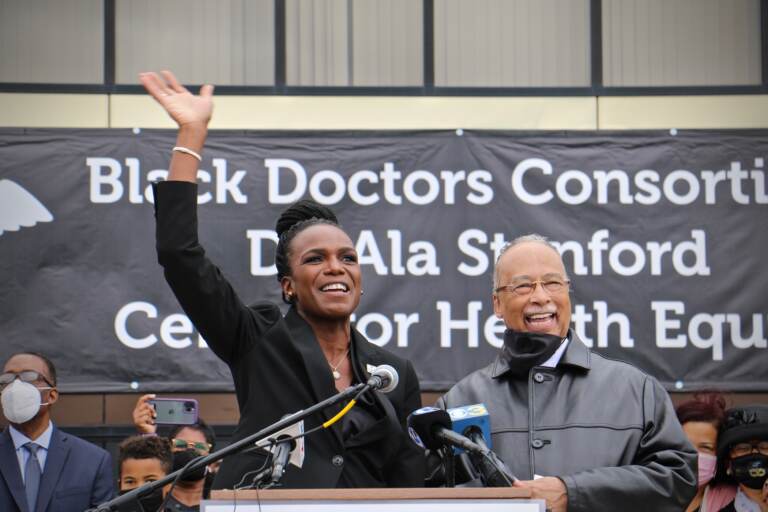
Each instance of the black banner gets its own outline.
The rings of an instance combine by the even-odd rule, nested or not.
[[[199,174],[199,217],[201,242],[246,303],[266,299],[281,302],[273,262],[275,244],[274,223],[282,208],[304,196],[331,206],[356,244],[362,268],[365,294],[356,315],[357,326],[370,340],[414,361],[424,390],[444,390],[461,377],[491,361],[501,343],[503,324],[493,316],[491,296],[494,257],[505,241],[530,232],[547,236],[559,245],[572,281],[573,326],[598,351],[633,363],[659,378],[670,389],[768,390],[766,358],[768,211],[765,159],[768,154],[768,131],[460,132],[211,132]],[[0,137],[0,356],[27,349],[47,353],[57,364],[63,391],[79,392],[232,390],[228,369],[207,348],[165,284],[154,250],[154,223],[149,182],[164,178],[176,133],[165,130],[2,130]]]

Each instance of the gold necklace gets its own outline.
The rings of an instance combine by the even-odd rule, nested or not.
[[[335,380],[339,380],[341,378],[341,374],[338,370],[338,369],[345,359],[349,351],[349,349],[347,349],[340,359],[336,365],[334,365],[329,361],[327,360],[328,363],[332,370],[332,374]]]

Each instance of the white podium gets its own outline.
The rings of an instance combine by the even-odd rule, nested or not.
[[[378,488],[374,489],[285,489],[232,491],[228,490],[213,491],[210,500],[204,500],[201,504],[201,512],[480,512],[545,512],[545,500],[533,500],[529,489],[512,488]]]

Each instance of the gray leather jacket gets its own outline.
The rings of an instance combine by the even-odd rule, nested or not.
[[[438,401],[438,407],[449,408],[485,402],[490,415],[493,450],[520,480],[532,479],[534,475],[559,477],[567,487],[569,511],[619,510],[626,511],[683,511],[694,495],[697,483],[697,454],[682,431],[667,393],[655,379],[629,364],[608,359],[589,350],[571,330],[569,344],[556,368],[535,367],[529,373],[527,381],[510,378],[506,361],[500,356],[490,365],[467,376]]]

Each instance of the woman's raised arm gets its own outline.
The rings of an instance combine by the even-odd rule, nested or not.
[[[139,77],[142,84],[152,97],[160,104],[179,127],[176,144],[170,163],[168,181],[184,181],[195,183],[199,162],[198,157],[202,152],[207,133],[207,128],[213,112],[213,85],[205,85],[201,87],[199,95],[194,95],[179,83],[174,75],[169,71],[162,71],[160,75],[153,72],[141,73]]]

